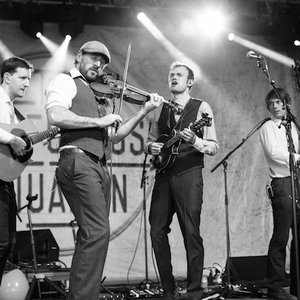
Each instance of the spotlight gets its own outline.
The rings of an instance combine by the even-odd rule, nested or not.
[[[69,41],[73,38],[69,35],[66,35],[65,38],[65,39]]]
[[[229,41],[233,41],[235,38],[235,34],[234,33],[230,33],[229,35],[228,33],[228,39]]]
[[[300,41],[299,40],[295,40],[294,43],[295,46],[300,46]]]
[[[37,32],[36,35],[37,38],[41,38],[42,35],[41,32]]]

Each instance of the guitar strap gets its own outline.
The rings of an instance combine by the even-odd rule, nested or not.
[[[189,99],[185,106],[178,120],[172,128],[171,131],[172,133],[173,129],[177,128],[181,123],[183,119],[183,118],[185,115],[187,111],[187,107],[190,102],[190,101]],[[175,116],[174,112],[173,113]]]
[[[14,107],[14,111],[19,121],[21,121],[25,119],[25,118],[19,111],[19,109],[18,111],[16,107]]]

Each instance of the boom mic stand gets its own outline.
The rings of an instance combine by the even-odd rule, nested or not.
[[[64,297],[67,297],[67,293],[62,289],[54,284],[50,279],[45,276],[45,274],[41,273],[38,272],[37,261],[35,245],[32,222],[31,212],[31,208],[32,202],[38,198],[38,195],[32,196],[29,193],[26,198],[28,202],[28,204],[22,207],[17,211],[19,212],[23,209],[27,207],[27,213],[29,224],[30,235],[30,239],[32,250],[33,259],[34,271],[34,276],[31,284],[26,296],[25,300],[30,300],[35,287],[37,284],[38,292],[38,299],[42,299],[42,293],[40,283],[40,281],[44,281],[47,283]]]
[[[227,176],[227,168],[228,164],[227,161],[229,157],[247,141],[263,124],[269,120],[271,118],[267,118],[261,121],[256,125],[254,127],[242,141],[232,150],[210,171],[213,172],[221,165],[223,165],[224,180],[225,190],[225,194],[224,198],[225,202],[225,211],[226,233],[226,244],[227,260],[226,264],[227,274],[226,278],[227,282],[226,283],[228,289],[229,295],[232,290],[231,283],[231,279],[230,252],[230,240],[229,221],[229,217],[228,206],[229,202],[228,197]]]

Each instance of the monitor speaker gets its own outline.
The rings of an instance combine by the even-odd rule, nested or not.
[[[229,257],[230,276],[231,282],[235,283],[240,281],[259,282],[263,283],[266,279],[267,263],[267,256],[247,256],[243,257]],[[228,275],[228,265],[226,261],[225,274],[225,280]]]
[[[35,246],[36,253],[37,263],[48,263],[60,260],[59,259],[59,247],[54,237],[49,229],[45,229],[41,230],[33,230],[33,234]],[[15,263],[24,262],[31,262],[33,259],[30,231],[18,231],[16,235],[16,243],[13,250],[13,260]]]

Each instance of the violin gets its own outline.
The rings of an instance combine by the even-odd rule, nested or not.
[[[114,79],[111,75],[107,74],[102,74],[97,81],[90,83],[90,87],[93,91],[96,97],[101,99],[102,98],[106,99],[121,98],[121,92],[123,88],[123,82],[117,79]],[[129,103],[138,105],[142,105],[146,102],[150,100],[150,94],[136,87],[132,86],[128,84],[125,84],[125,87],[122,101],[123,100]],[[174,102],[172,104],[170,101],[162,100],[167,105],[176,113],[178,113],[180,109]]]

